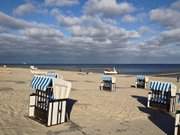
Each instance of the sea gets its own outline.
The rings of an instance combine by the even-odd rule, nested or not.
[[[36,67],[40,69],[53,69],[58,70],[56,69],[63,70],[73,71],[88,72],[92,72],[103,73],[104,70],[108,68],[113,68],[115,67],[117,71],[121,74],[126,74],[139,75],[143,75],[162,74],[167,74],[175,75],[179,74],[180,76],[180,64],[7,64],[7,67],[21,67],[28,68],[31,66],[29,65],[34,65]]]

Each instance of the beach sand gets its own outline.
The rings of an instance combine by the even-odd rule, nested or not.
[[[135,83],[135,76],[123,75],[116,75],[117,81],[117,91],[115,92],[100,91],[99,89],[100,79],[102,74],[94,73],[87,74],[82,72],[64,71],[55,71],[64,76],[64,79],[72,82],[72,89],[70,94],[70,98],[73,104],[69,122],[58,125],[57,126],[47,127],[35,121],[28,118],[28,109],[30,89],[30,84],[32,76],[30,69],[16,68],[0,68],[0,135],[141,135],[156,135],[173,134],[174,126],[174,117],[160,110],[146,108],[147,96],[148,90],[135,88],[131,88],[131,85]],[[160,77],[150,77],[150,80],[160,80],[173,82],[178,85],[176,82],[176,78]]]

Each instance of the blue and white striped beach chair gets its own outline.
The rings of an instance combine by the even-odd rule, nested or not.
[[[71,83],[67,81],[61,79],[56,76],[57,75],[34,75],[32,80],[31,85],[33,92],[30,96],[29,113],[29,117],[39,120],[44,123],[48,126],[56,125],[65,122],[66,110],[66,105],[67,99],[69,95],[71,88]]]
[[[174,112],[175,111],[176,95],[176,86],[174,84],[167,82],[156,81],[152,81],[149,83],[149,87],[150,91],[148,95],[148,98],[147,107],[153,106],[156,107],[163,108],[170,112]]]
[[[108,75],[103,75],[101,79],[100,90],[107,90],[112,91],[116,91],[116,78],[112,76]]]
[[[147,88],[147,86],[149,78],[147,76],[141,75],[137,75],[136,78],[136,87],[139,88]]]

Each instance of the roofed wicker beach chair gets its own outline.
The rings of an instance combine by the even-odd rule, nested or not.
[[[148,94],[148,98],[147,107],[151,107],[150,106],[164,109],[168,111],[169,112],[175,112],[176,98],[176,85],[172,84],[174,83],[166,82],[156,81],[152,81],[149,83],[149,87],[150,91]]]
[[[141,75],[137,75],[136,78],[136,87],[139,88],[147,88],[148,83],[149,79],[147,76]]]
[[[66,121],[66,110],[67,100],[69,96],[71,89],[71,83],[55,76],[43,75],[34,75],[31,83],[32,89],[33,90],[32,94],[30,94],[29,113],[29,117],[30,117],[43,123],[47,126],[50,126],[60,124]]]
[[[112,76],[108,75],[103,75],[101,79],[100,90],[107,90],[112,91],[116,91],[116,78]]]

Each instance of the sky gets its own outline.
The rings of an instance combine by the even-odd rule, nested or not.
[[[26,63],[53,64],[119,64],[129,64],[140,63],[144,64],[149,63],[168,63],[180,64],[180,0],[2,0],[0,6],[0,63],[15,63],[19,64]]]

